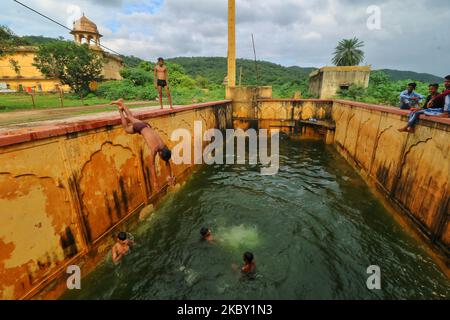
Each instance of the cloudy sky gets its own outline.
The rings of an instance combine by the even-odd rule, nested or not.
[[[376,68],[389,68],[431,73],[441,76],[450,74],[450,0],[237,0],[237,57],[249,58],[253,56],[251,34],[255,35],[258,58],[287,66],[296,65],[305,67],[329,65],[334,48],[339,40],[356,36],[365,42],[366,62]],[[170,57],[181,56],[227,56],[227,0],[24,0],[20,1],[67,25],[83,13],[97,24],[104,37],[101,43],[123,54],[136,56],[153,61],[158,56]],[[12,0],[1,0],[0,24],[7,25],[19,35],[39,35],[70,38],[66,30],[26,10]],[[367,11],[372,5],[380,9],[380,20],[373,20],[378,17],[376,11]]]

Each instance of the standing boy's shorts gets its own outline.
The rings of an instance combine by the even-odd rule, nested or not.
[[[166,80],[159,80],[158,78],[157,83],[158,86],[163,88],[167,86],[167,84]]]

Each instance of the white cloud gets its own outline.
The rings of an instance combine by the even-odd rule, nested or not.
[[[318,0],[314,1],[298,0],[237,0],[237,34],[238,56],[252,58],[251,34],[255,34],[258,58],[287,65],[318,66],[329,64],[336,44],[342,38],[357,37],[365,41],[366,61],[377,68],[392,68],[444,75],[450,73],[448,61],[450,43],[447,39],[450,4],[449,0],[416,0],[406,3],[395,0]],[[154,59],[159,56],[227,56],[227,0],[105,0],[99,1],[77,0],[22,0],[27,4],[51,16],[64,24],[70,15],[67,11],[68,6],[76,5],[91,19],[96,22],[104,36],[103,43],[114,50],[148,59]],[[24,9],[12,1],[3,2],[0,20],[21,35],[27,34],[71,37],[65,30]],[[382,29],[371,31],[366,28],[367,15],[366,10],[369,5],[379,5],[382,10]]]
[[[318,40],[322,39],[322,37],[320,33],[314,32],[309,32],[301,36],[303,38],[301,39],[310,40]]]

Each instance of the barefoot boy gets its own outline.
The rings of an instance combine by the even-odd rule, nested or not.
[[[168,83],[168,70],[163,58],[158,58],[158,61],[155,67],[154,74],[154,83],[155,87],[158,91],[161,108],[161,109],[165,108],[163,106],[163,99],[162,92],[163,88],[165,88],[168,99],[170,106],[171,109],[173,109],[172,101]]]

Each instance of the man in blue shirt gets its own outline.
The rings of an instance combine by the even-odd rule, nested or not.
[[[424,96],[415,92],[417,85],[416,83],[409,83],[408,86],[407,90],[406,90],[400,94],[400,108],[403,110],[409,110],[413,108],[419,108],[419,104],[423,101],[424,97]]]

